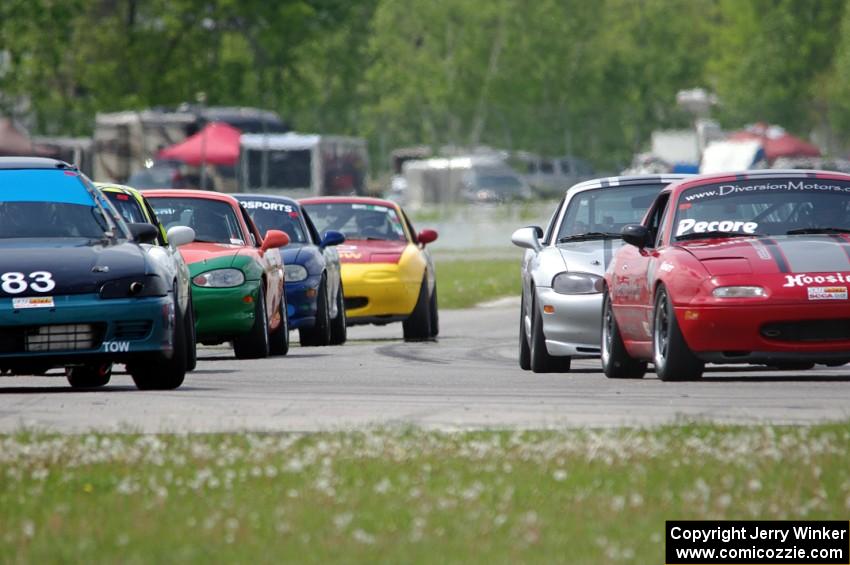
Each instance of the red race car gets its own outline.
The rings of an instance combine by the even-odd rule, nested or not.
[[[621,231],[625,244],[611,262],[605,276],[601,356],[604,373],[610,378],[642,378],[650,361],[662,380],[686,380],[700,378],[706,362],[763,364],[779,368],[806,369],[817,363],[835,366],[850,362],[850,183],[850,175],[830,172],[768,170],[697,177],[672,184],[660,193],[641,224],[626,225]]]

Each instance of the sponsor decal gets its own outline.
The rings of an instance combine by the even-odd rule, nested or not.
[[[349,259],[358,259],[362,258],[362,253],[354,251],[341,251],[338,253],[340,258]]]
[[[19,309],[44,308],[52,308],[55,306],[53,297],[47,296],[40,297],[14,298],[12,299],[13,309]]]
[[[805,273],[790,275],[785,275],[787,281],[782,287],[802,287],[814,284],[823,284],[850,283],[850,274],[836,272],[835,274],[821,275],[810,275]]]
[[[807,290],[809,300],[847,300],[848,296],[848,292],[847,287],[831,286],[833,287],[808,287]]]
[[[660,270],[664,272],[669,272],[673,270],[675,268],[673,264],[668,262],[665,262],[660,266]]]
[[[715,197],[719,197],[736,194],[754,192],[772,192],[776,191],[795,192],[805,191],[816,192],[825,192],[850,193],[850,185],[832,183],[828,180],[816,179],[806,179],[792,180],[786,181],[776,181],[756,182],[718,185],[713,189],[698,192],[692,190],[682,197],[687,202]]]
[[[292,206],[288,204],[274,202],[254,201],[244,201],[239,203],[245,208],[250,210],[254,209],[258,209],[283,212],[291,214],[295,212]]]
[[[128,352],[130,345],[129,341],[105,341],[103,344],[103,350],[111,353]]]
[[[754,234],[758,227],[758,223],[750,221],[730,220],[700,221],[693,219],[683,219],[679,221],[676,232],[676,237],[689,233],[702,233],[718,231],[722,232]]]

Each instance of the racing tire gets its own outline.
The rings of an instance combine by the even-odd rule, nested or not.
[[[661,285],[657,289],[654,309],[652,339],[653,347],[653,361],[656,373],[661,381],[683,381],[700,379],[704,370],[704,362],[696,357],[687,344],[678,325],[673,306],[665,287]]]
[[[531,369],[531,356],[528,337],[525,327],[525,294],[523,291],[521,301],[519,328],[519,365],[521,369],[527,371]]]
[[[430,299],[430,336],[435,339],[439,334],[439,320],[438,305],[437,288],[436,281]]]
[[[336,298],[337,316],[333,320],[331,324],[331,332],[330,345],[341,345],[345,343],[347,339],[347,321],[344,302],[344,296],[343,289],[340,282]]]
[[[187,331],[185,327],[185,321],[183,316],[175,315],[173,351],[170,359],[159,353],[152,355],[150,360],[127,364],[127,369],[138,389],[143,390],[168,390],[175,389],[181,386],[184,380],[188,365]],[[175,309],[177,303],[175,299]]]
[[[553,356],[549,354],[546,347],[543,329],[542,317],[534,305],[532,308],[532,330],[530,344],[530,367],[532,372],[539,373],[566,372],[570,370],[571,364],[571,357],[565,357]]]
[[[330,344],[331,338],[331,326],[329,312],[329,306],[327,298],[327,285],[326,280],[323,276],[318,289],[317,303],[315,323],[312,328],[301,328],[299,331],[299,340],[301,346],[326,346]]]
[[[413,311],[403,322],[403,335],[405,341],[426,341],[432,339],[431,330],[430,298],[428,294],[427,281],[427,275],[422,281],[417,301]]]
[[[186,318],[184,325],[186,333],[186,372],[194,371],[197,365],[197,344],[195,322],[193,302],[190,297],[187,307]]]
[[[602,330],[601,339],[601,353],[600,358],[603,371],[606,377],[612,379],[634,379],[643,378],[647,370],[647,363],[632,357],[626,349],[619,331],[608,292],[606,291],[603,296]]]
[[[268,319],[265,301],[265,293],[262,280],[255,303],[254,323],[250,331],[244,335],[236,337],[233,341],[234,354],[237,359],[254,359],[265,358],[269,356],[270,346]]]
[[[68,382],[72,388],[79,389],[88,389],[102,387],[109,383],[112,373],[112,363],[105,363],[103,364],[87,365],[75,367],[67,367],[65,370]]]
[[[269,349],[270,355],[279,356],[284,356],[288,353],[290,345],[290,339],[286,298],[284,291],[281,296],[279,307],[279,312],[281,319],[281,323],[278,328],[271,333],[269,340]]]

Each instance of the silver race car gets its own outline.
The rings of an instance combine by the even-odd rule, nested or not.
[[[586,181],[575,185],[568,190],[550,220],[545,232],[536,226],[517,229],[512,236],[512,243],[525,249],[521,267],[522,294],[519,335],[519,363],[521,368],[539,373],[569,371],[572,356],[599,356],[600,348],[603,275],[614,253],[622,244],[620,230],[626,224],[640,222],[659,191],[667,185],[688,176],[671,174],[612,177]]]

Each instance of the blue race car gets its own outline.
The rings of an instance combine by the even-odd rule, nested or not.
[[[104,386],[110,380],[113,363],[124,363],[139,389],[172,389],[181,385],[195,346],[191,331],[194,324],[187,287],[164,271],[139,244],[155,242],[159,229],[148,223],[126,223],[90,181],[69,164],[51,159],[7,157],[0,159],[0,372],[20,374],[41,373],[55,367],[64,367],[68,381],[74,389]]]
[[[272,229],[286,232],[291,243],[280,251],[284,265],[288,319],[290,329],[299,329],[300,345],[305,346],[341,345],[346,341],[346,320],[339,257],[335,247],[345,241],[344,235],[336,231],[328,231],[321,237],[309,217],[298,203],[291,198],[263,195],[240,194],[234,195],[249,214],[261,232]]]

